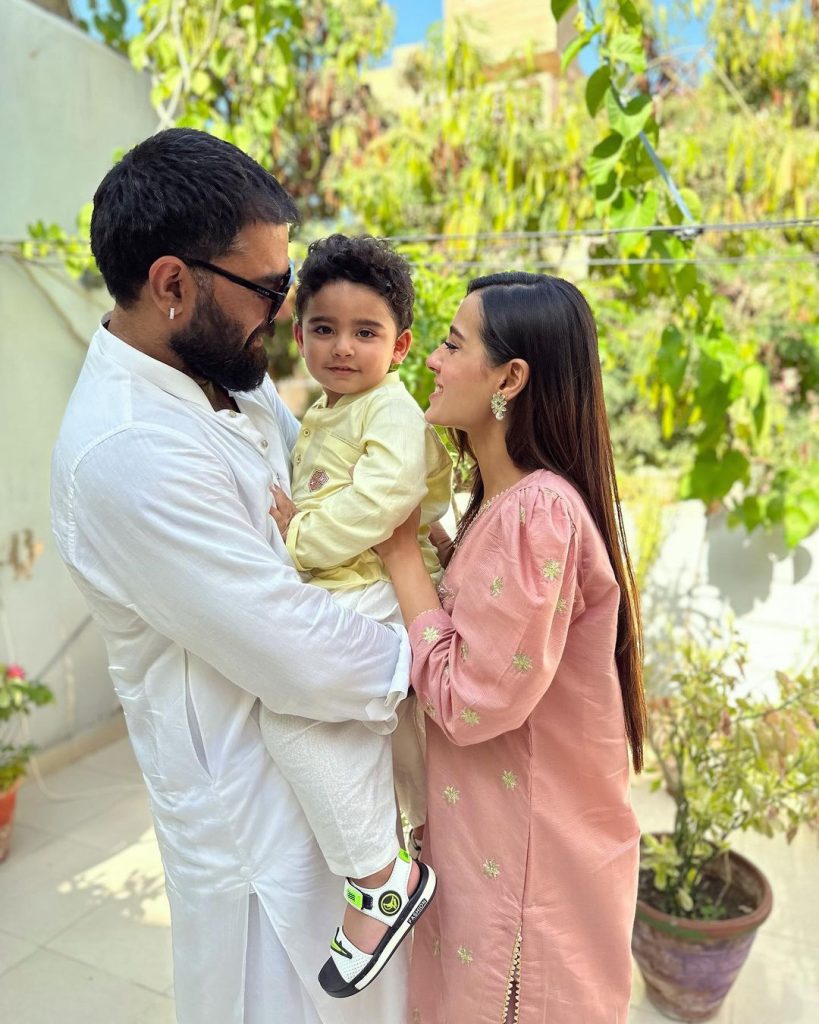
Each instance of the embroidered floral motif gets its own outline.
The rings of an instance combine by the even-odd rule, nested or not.
[[[461,713],[460,717],[467,725],[474,726],[480,723],[480,715],[475,711],[468,708],[464,708]]]
[[[470,652],[469,647],[466,641],[463,641],[460,646],[459,652],[461,660],[464,662],[468,660]]]
[[[450,805],[454,805],[460,798],[460,791],[455,787],[449,784],[443,791],[443,797]]]
[[[308,488],[312,493],[322,488],[329,480],[329,475],[324,469],[318,469],[314,471],[309,479]]]
[[[427,699],[427,700],[424,706],[424,712],[431,717],[435,719],[437,712],[435,707],[431,700]]]
[[[471,950],[464,946],[460,946],[457,951],[457,955],[462,964],[469,965],[473,962],[473,955]]]
[[[484,862],[482,869],[486,876],[492,879],[496,878],[500,873],[500,867],[496,861],[489,859]]]
[[[422,638],[426,643],[431,644],[435,643],[440,637],[440,631],[437,627],[429,626],[423,629],[422,634]]]
[[[420,1009],[414,1008],[412,1011],[412,1024],[422,1024],[422,1021]]]
[[[514,772],[507,770],[502,773],[501,780],[507,790],[514,790],[518,785],[518,778]]]
[[[495,577],[490,584],[489,590],[492,597],[497,597],[501,592],[504,585],[503,577]]]
[[[522,673],[528,672],[532,666],[532,660],[526,653],[519,652],[513,656],[512,663],[517,670]]]
[[[558,598],[556,606],[556,610],[557,614],[562,616],[565,615],[568,610],[568,603],[565,597],[562,596]]]
[[[433,956],[440,956],[441,944],[440,939],[437,935],[432,938],[431,951]]]
[[[520,504],[519,509],[519,515],[520,523],[525,525],[526,519],[526,510],[524,506]]]
[[[550,559],[543,564],[541,571],[543,576],[547,581],[552,582],[561,578],[562,574],[562,569],[561,564],[558,560]]]

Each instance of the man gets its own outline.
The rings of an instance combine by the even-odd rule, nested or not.
[[[281,1020],[290,1024],[398,1024],[403,1020],[405,965],[399,957],[371,989],[350,1001],[331,1000],[316,980],[342,909],[339,881],[330,875],[293,793],[262,746],[258,725],[259,702],[274,711],[328,721],[362,720],[378,732],[393,728],[395,694],[406,692],[407,647],[400,633],[343,609],[324,590],[301,583],[268,510],[271,484],[289,485],[289,455],[299,429],[267,377],[263,337],[285,297],[293,274],[287,257],[288,226],[298,218],[293,202],[276,180],[237,148],[200,132],[173,128],[140,144],[107,174],[95,196],[90,240],[98,266],[117,305],[96,332],[66,413],[53,458],[52,521],[58,547],[106,640],[112,677],[150,795],[171,908],[177,1013],[180,1024],[254,1024]]]

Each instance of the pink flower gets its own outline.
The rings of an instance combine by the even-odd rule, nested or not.
[[[6,669],[6,674],[7,678],[24,680],[26,677],[25,671],[19,664],[9,664]]]

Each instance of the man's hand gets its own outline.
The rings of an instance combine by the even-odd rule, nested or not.
[[[273,499],[273,503],[270,507],[269,511],[275,522],[283,539],[286,539],[290,522],[299,509],[281,488],[273,484],[270,488]]]

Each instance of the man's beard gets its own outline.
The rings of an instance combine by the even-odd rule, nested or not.
[[[210,381],[226,390],[242,392],[254,390],[262,383],[267,369],[267,355],[263,345],[253,345],[252,341],[266,333],[263,325],[246,338],[239,323],[225,314],[211,296],[198,298],[190,325],[174,333],[169,340],[170,349],[182,359],[189,374]]]

